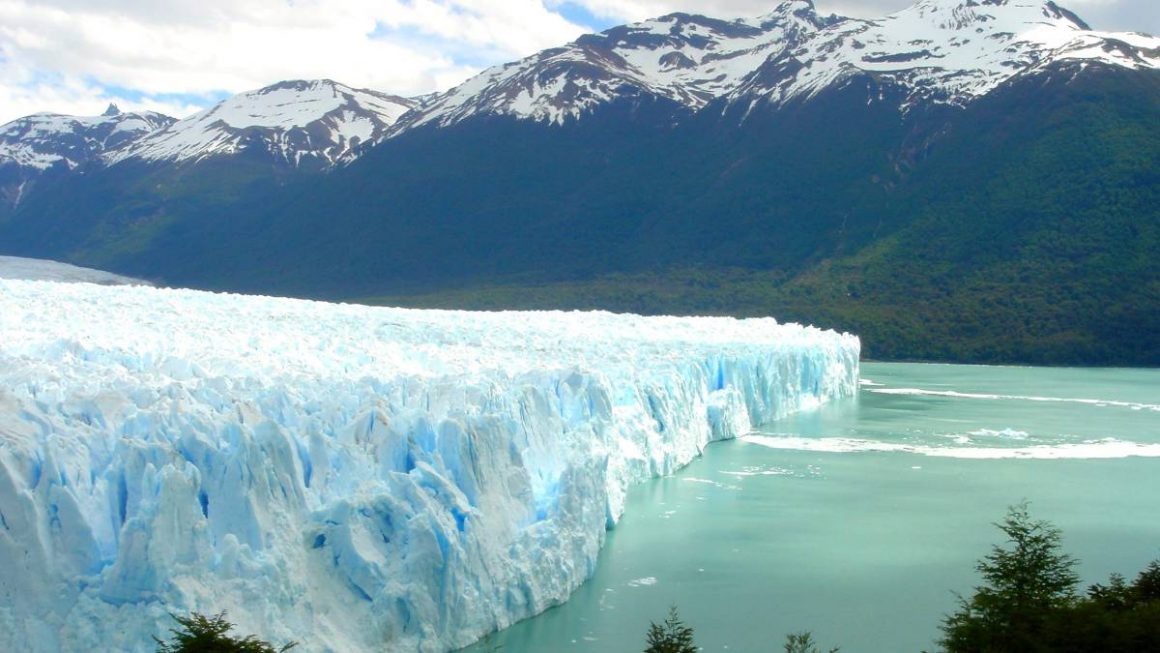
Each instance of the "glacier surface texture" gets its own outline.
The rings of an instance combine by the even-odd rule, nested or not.
[[[275,643],[298,640],[302,651],[447,651],[561,602],[592,573],[607,530],[621,515],[629,485],[677,470],[712,441],[742,435],[756,424],[856,392],[859,339],[768,319],[652,318],[594,313],[473,313],[388,309],[163,289],[0,279],[0,651],[155,651],[152,635],[167,635],[173,614],[227,612],[239,633],[255,633]]]

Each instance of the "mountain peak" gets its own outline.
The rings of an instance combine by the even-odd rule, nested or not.
[[[1089,25],[1072,12],[1061,7],[1051,0],[919,0],[915,4],[892,15],[897,16],[915,15],[936,24],[942,29],[959,30],[975,25],[994,22],[1005,23],[1044,24],[1081,30],[1090,30]]]
[[[110,103],[106,109],[101,115],[105,117],[112,117],[120,115],[122,113],[118,106],[114,103]]]
[[[845,20],[835,15],[825,18],[818,15],[813,0],[784,0],[771,11],[756,18],[755,22],[764,28],[768,28],[788,20],[809,24],[819,28]]]
[[[304,92],[322,89],[328,90],[343,89],[347,89],[351,88],[330,79],[324,78],[320,79],[297,79],[280,81],[250,92],[257,94],[266,93],[274,91],[285,90]]]
[[[774,10],[759,17],[759,19],[765,19],[771,17],[778,17],[792,14],[811,13],[815,13],[816,9],[813,0],[785,0],[776,6]]]
[[[283,81],[227,98],[213,107],[178,122],[109,157],[110,164],[131,158],[150,160],[195,161],[213,156],[234,153],[260,144],[275,159],[295,167],[302,165],[325,167],[354,158],[356,150],[381,139],[398,118],[415,106],[415,101],[374,91],[355,89],[328,79],[304,80]]]
[[[1083,20],[1076,14],[1058,5],[1052,1],[1048,1],[1045,5],[1046,9],[1058,18],[1062,18],[1070,21],[1082,30],[1091,30],[1090,25]]]

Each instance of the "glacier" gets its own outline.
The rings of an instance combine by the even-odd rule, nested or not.
[[[448,651],[560,603],[592,573],[607,530],[621,517],[630,485],[680,469],[712,441],[746,434],[754,425],[857,392],[860,346],[858,337],[765,319],[647,317],[591,312],[481,313],[393,309],[160,288],[0,279],[0,650],[40,652],[108,650],[146,652],[175,625],[169,614],[226,612],[239,633],[255,633],[274,643],[296,640],[303,651]]]
[[[95,269],[82,267],[51,260],[0,255],[0,278],[30,280],[68,282],[75,283],[80,282],[104,285],[154,285],[148,281],[115,274]]]

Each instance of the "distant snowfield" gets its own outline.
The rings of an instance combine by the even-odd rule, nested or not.
[[[49,260],[6,256],[0,256],[0,279],[9,279],[38,281],[81,282],[105,285],[153,285],[146,281],[97,270]]]
[[[763,319],[643,317],[602,313],[477,313],[391,309],[139,287],[0,279],[0,650],[35,653],[105,650],[145,652],[173,625],[168,613],[227,611],[240,630],[277,642],[300,641],[302,651],[447,651],[561,602],[593,572],[606,529],[620,519],[628,486],[683,467],[711,441],[745,435],[758,423],[856,392],[860,343],[856,337]]]

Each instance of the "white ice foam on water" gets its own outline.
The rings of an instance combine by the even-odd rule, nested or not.
[[[1023,401],[1082,404],[1100,407],[1115,407],[1160,412],[1160,404],[1153,404],[1115,400],[1078,398],[980,393],[966,393],[955,391],[947,391],[912,388],[881,388],[868,390],[873,393],[889,395],[934,396],[954,398],[988,400]]]
[[[640,317],[602,313],[478,313],[390,309],[164,289],[0,280],[0,561],[0,650],[27,653],[90,651],[150,652],[173,624],[170,613],[227,611],[239,630],[277,642],[299,640],[301,651],[446,651],[560,603],[593,572],[606,529],[620,518],[629,485],[676,470],[696,457],[709,441],[744,435],[755,425],[857,391],[859,342],[855,337],[762,319]]]
[[[1029,435],[1027,432],[1010,428],[1005,428],[1000,430],[986,429],[979,429],[969,432],[968,435],[978,437],[987,437],[1013,439],[1022,440],[1027,439]]]
[[[721,473],[726,475],[738,477],[769,476],[796,476],[798,474],[792,470],[778,467],[762,467],[750,466],[738,471],[722,471]]]
[[[840,437],[811,438],[794,436],[749,435],[740,439],[745,442],[773,449],[830,453],[861,453],[865,452],[904,453],[933,457],[986,460],[1001,459],[1031,459],[1050,460],[1073,459],[1111,459],[1133,457],[1160,457],[1160,444],[1147,444],[1111,439],[1094,440],[1077,443],[1027,446],[1017,448],[919,445]]]
[[[725,490],[732,491],[736,491],[741,489],[739,486],[726,484],[714,480],[694,477],[682,477],[683,481],[709,485]],[[704,497],[697,497],[697,500],[704,500]]]

